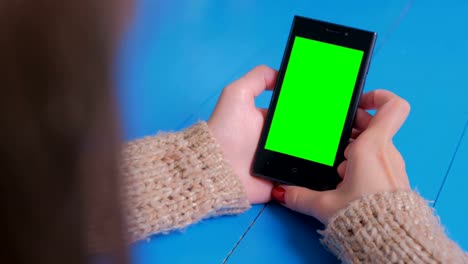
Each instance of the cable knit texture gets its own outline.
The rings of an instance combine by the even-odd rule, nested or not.
[[[123,192],[125,196],[127,221],[131,241],[143,239],[153,234],[179,229],[206,218],[223,215],[242,213],[250,207],[245,191],[240,181],[230,166],[223,158],[222,152],[205,122],[201,122],[181,132],[175,133],[161,133],[156,136],[144,138],[127,143],[123,151],[123,162],[122,166],[123,178]]]
[[[359,199],[337,214],[330,222],[326,230],[320,232],[323,236],[322,243],[326,246],[345,263],[468,263],[468,257],[459,246],[448,238],[433,211],[426,201],[413,191],[398,191],[392,192],[375,194]]]

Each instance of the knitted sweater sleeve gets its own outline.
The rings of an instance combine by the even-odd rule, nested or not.
[[[122,171],[123,175],[123,192],[125,203],[127,223],[131,241],[140,240],[153,234],[165,232],[186,227],[191,224],[206,218],[230,214],[236,214],[247,210],[250,205],[241,182],[224,159],[220,148],[204,121],[183,131],[175,133],[162,133],[158,135],[137,140],[127,143],[123,151]]]
[[[410,191],[396,191],[398,192],[381,193],[368,196],[355,201],[335,216],[325,230],[321,232],[323,236],[322,243],[326,246],[345,263],[468,263],[468,257],[459,246],[448,238],[433,211],[424,199],[414,192]]]

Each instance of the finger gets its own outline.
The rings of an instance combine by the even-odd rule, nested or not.
[[[344,155],[345,159],[349,159],[350,151],[353,145],[353,142],[352,142],[350,143],[349,143],[344,152]]]
[[[369,124],[372,119],[372,115],[370,114],[365,110],[361,108],[358,108],[356,115],[355,124],[355,128],[362,131],[366,130]]]
[[[269,180],[264,179],[260,178],[253,178],[249,177],[250,179],[249,181],[244,183],[245,189],[247,193],[248,200],[249,200],[251,204],[257,204],[269,202],[271,200],[271,196],[270,195],[273,187],[273,183]]]
[[[344,179],[345,174],[348,162],[346,159],[345,161],[344,161],[338,166],[337,171],[339,175],[342,178],[340,179]]]
[[[316,191],[301,187],[293,186],[284,186],[280,186],[285,190],[284,197],[284,205],[289,208],[295,211],[315,217],[323,223],[327,222],[322,211],[324,211],[326,207],[325,201],[329,191],[322,192]]]
[[[258,110],[262,113],[262,114],[264,118],[265,119],[267,115],[268,111],[268,109],[264,109],[262,108]]]
[[[350,141],[353,139],[356,139],[362,132],[363,131],[353,128],[352,131]]]
[[[238,80],[232,84],[232,85],[238,89],[245,89],[253,92],[254,96],[260,95],[265,89],[269,89],[269,90],[273,89],[275,84],[277,75],[277,71],[267,66],[262,65],[256,67]]]
[[[410,108],[408,102],[396,95],[388,91],[382,90],[376,90],[362,96],[361,107],[365,109],[378,109],[376,114],[369,123],[367,131],[371,131],[373,132],[368,134],[379,138],[383,137],[386,139],[392,138],[401,127],[409,114]]]
[[[395,98],[399,98],[398,96],[388,90],[378,89],[379,90],[374,90],[367,93],[363,94],[360,100],[359,107],[360,108],[364,110],[373,110],[377,109],[382,106],[387,102]]]

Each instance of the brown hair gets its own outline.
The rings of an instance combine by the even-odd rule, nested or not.
[[[23,1],[5,0],[0,2],[0,157],[1,171],[0,210],[0,226],[3,231],[0,240],[1,260],[6,263],[87,263],[89,253],[103,253],[111,263],[126,262],[118,191],[118,171],[117,167],[118,139],[111,75],[111,71],[115,21],[112,3],[94,0],[65,1],[53,0],[41,0]]]

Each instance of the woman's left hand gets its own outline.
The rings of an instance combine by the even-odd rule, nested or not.
[[[251,176],[251,167],[266,115],[266,109],[260,109],[256,108],[254,99],[266,89],[273,89],[276,80],[277,72],[266,66],[258,66],[236,81],[225,88],[209,121],[208,125],[222,149],[225,159],[230,163],[242,182],[246,190],[249,201],[254,204],[268,202],[271,196],[270,196],[273,185],[271,182]]]

